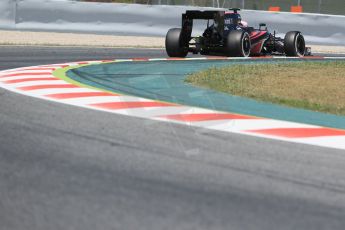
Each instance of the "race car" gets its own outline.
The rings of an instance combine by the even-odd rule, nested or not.
[[[233,8],[228,11],[207,11],[187,10],[182,16],[182,28],[172,28],[167,33],[165,43],[167,54],[171,57],[186,57],[189,51],[194,54],[211,55],[222,55],[232,57],[243,57],[269,55],[282,55],[300,57],[311,54],[310,48],[305,46],[305,40],[301,32],[297,31],[291,31],[287,33],[284,38],[276,37],[275,30],[273,34],[268,31],[266,24],[261,23],[257,29],[248,26],[246,22],[242,21],[241,15],[237,12],[241,9]],[[192,37],[193,21],[199,19],[207,20],[207,27],[203,32],[202,36]]]

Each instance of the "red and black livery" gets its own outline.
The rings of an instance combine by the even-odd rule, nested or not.
[[[286,34],[284,38],[276,37],[274,32],[273,34],[268,31],[266,25],[262,23],[257,29],[253,27],[248,27],[246,22],[242,21],[241,15],[237,12],[241,9],[229,9],[232,11],[200,11],[192,10],[182,14],[182,28],[174,28],[169,30],[166,36],[166,51],[170,57],[185,57],[190,51],[194,54],[199,53],[205,55],[211,54],[238,57],[242,57],[268,55],[281,55],[301,57],[305,55],[310,55],[310,48],[305,48],[305,41],[303,35],[298,31],[291,31]],[[207,20],[207,26],[202,35],[197,37],[192,37],[193,20],[201,20]]]

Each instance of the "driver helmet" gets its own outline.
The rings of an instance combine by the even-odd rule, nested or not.
[[[237,13],[225,13],[225,24],[230,25],[230,24],[237,25],[241,25],[241,15]]]

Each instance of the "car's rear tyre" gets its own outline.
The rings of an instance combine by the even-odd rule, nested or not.
[[[226,56],[235,57],[247,57],[250,55],[251,45],[250,37],[248,33],[240,30],[234,30],[229,33],[227,39],[225,46],[225,54]]]
[[[172,28],[174,29],[170,29],[167,33],[165,41],[166,53],[167,51],[168,56],[173,57],[186,57],[188,53],[188,47],[184,47],[183,44],[181,33],[181,29],[179,28]]]
[[[285,35],[284,42],[284,51],[286,55],[286,56],[299,57],[303,57],[305,54],[306,47],[305,46],[305,41],[303,35],[302,36],[301,32],[295,31],[290,31]]]

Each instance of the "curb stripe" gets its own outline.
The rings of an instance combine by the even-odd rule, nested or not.
[[[44,80],[45,81],[55,81],[60,80],[55,78],[50,77],[48,78],[26,78],[20,79],[10,80],[2,81],[7,84],[12,84],[25,82],[40,81]]]
[[[31,71],[29,70],[36,71],[45,70],[49,70],[53,71],[57,68],[55,67],[39,67],[35,68],[24,68],[21,70],[28,70]]]
[[[24,68],[12,69],[8,70],[0,71],[1,72],[0,75],[3,74],[19,73],[28,72],[38,72],[49,71],[51,72],[57,69],[56,68],[52,68],[44,67],[46,68],[27,67],[29,68]]]
[[[11,80],[23,79],[34,78],[38,78],[36,79],[41,78],[39,79],[46,78],[53,78],[57,79],[53,76],[51,75],[53,74],[46,74],[48,75],[32,76],[33,75],[29,76],[16,76],[0,78],[0,81],[3,82]]]
[[[25,70],[21,69],[20,70],[16,70],[6,71],[0,73],[0,76],[5,74],[9,74],[18,73],[16,74],[26,73],[30,74],[31,73],[47,73],[51,74],[55,69],[46,69],[42,70],[32,69]]]
[[[158,117],[176,113],[180,112],[183,113],[189,111],[190,109],[189,107],[183,106],[164,106],[162,107],[145,107],[133,108],[117,110],[109,110],[103,109],[106,111],[115,113],[120,114],[129,115],[142,118],[147,118],[147,119],[163,121],[164,120]],[[173,121],[170,121],[168,122],[180,123],[182,122]]]
[[[199,121],[201,122],[191,123],[192,124],[201,127],[210,127],[214,129],[226,131],[231,132],[235,131],[238,132],[244,132],[249,133],[245,130],[256,130],[265,129],[288,128],[318,128],[318,126],[303,124],[296,123],[285,121],[265,119],[263,118],[259,118],[257,119],[249,119],[251,120],[245,119],[223,120]]]
[[[224,58],[215,56],[209,56],[205,59],[210,60],[224,60]]]
[[[26,94],[28,94],[45,98],[49,98],[45,95],[55,94],[66,93],[74,93],[81,92],[79,93],[86,92],[96,92],[96,90],[88,89],[90,88],[84,88],[79,87],[75,88],[54,88],[40,89],[36,90],[33,92],[26,92]],[[49,99],[51,99],[50,97]]]
[[[115,94],[103,92],[76,92],[72,93],[67,93],[49,94],[45,96],[56,99],[70,99],[74,98],[91,97],[108,96],[120,96],[117,94]]]
[[[333,136],[345,136],[345,130],[337,130],[328,128],[324,128],[323,127],[319,128],[280,128],[272,129],[252,130],[247,130],[247,132],[263,134],[288,138],[305,138],[312,137]]]
[[[243,119],[259,119],[254,117],[243,115],[234,114],[226,113],[207,113],[201,114],[195,113],[197,114],[176,114],[164,116],[160,117],[172,120],[188,122],[210,121],[213,120],[224,120]]]
[[[17,89],[25,91],[28,91],[42,89],[48,89],[61,88],[59,89],[64,88],[78,88],[80,87],[75,85],[69,84],[61,84],[57,85],[36,85],[30,86],[18,87]]]
[[[0,78],[6,77],[10,77],[25,76],[33,76],[46,75],[50,75],[53,73],[51,72],[32,72],[30,73],[19,73],[5,74],[0,76]]]
[[[185,58],[167,58],[167,60],[172,61],[178,61],[185,60]]]
[[[131,60],[136,61],[149,61],[149,58],[134,58]]]
[[[61,68],[65,68],[70,66],[76,63],[70,63],[68,64],[57,64],[45,65],[39,66],[42,68],[56,68],[54,69]]]
[[[261,57],[260,56],[256,57],[250,57],[253,59],[271,59],[274,57],[272,56],[265,56]]]
[[[16,83],[8,84],[8,85],[13,87],[16,88],[32,86],[45,85],[57,85],[66,84],[66,82],[62,80],[58,79],[54,81],[50,80],[47,80],[26,82]]]
[[[324,59],[324,57],[320,56],[305,56],[300,58],[304,59]]]
[[[119,95],[117,96],[103,96],[85,97],[73,98],[65,99],[61,99],[59,100],[64,100],[64,102],[71,104],[75,104],[79,105],[90,106],[90,103],[95,104],[105,103],[126,102],[138,102],[138,98],[130,96],[127,96]],[[142,102],[146,101],[150,101],[142,99]]]
[[[3,72],[8,72],[23,71],[28,71],[39,70],[37,71],[42,70],[55,70],[56,68],[57,67],[52,67],[36,66],[38,67],[32,66],[34,67],[26,67],[14,69],[6,70]]]
[[[161,102],[149,101],[144,101],[142,102],[115,102],[103,103],[91,104],[89,105],[95,107],[99,108],[112,110],[123,109],[135,108],[150,107],[156,107],[173,106],[177,106],[175,105]]]

